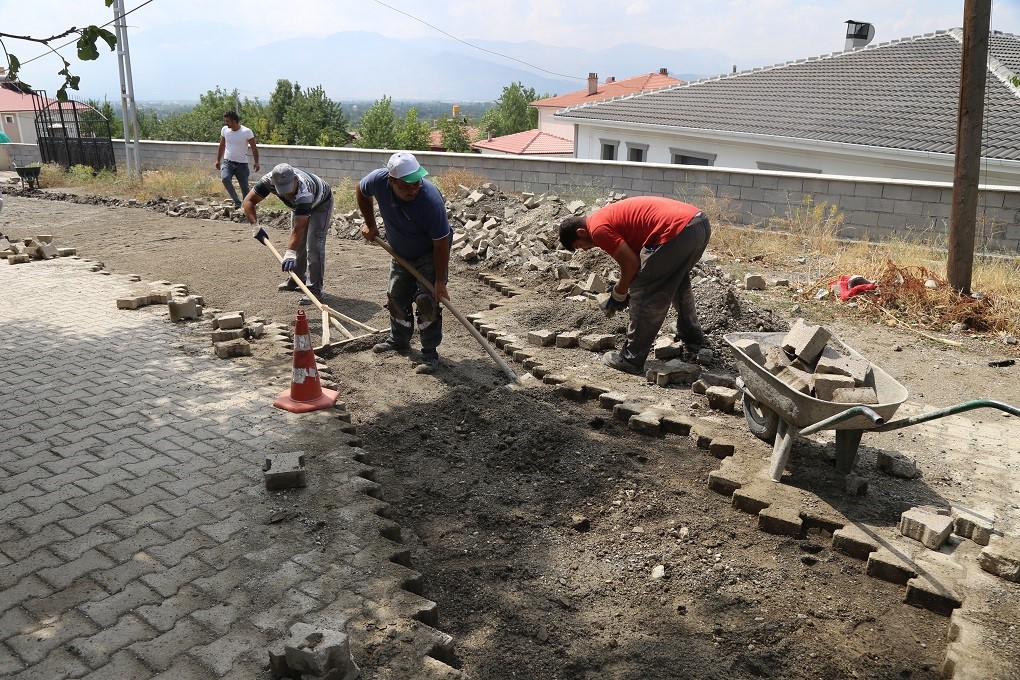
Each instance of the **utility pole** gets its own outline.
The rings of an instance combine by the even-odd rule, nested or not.
[[[114,0],[113,4],[115,31],[121,89],[122,114],[128,178],[133,179],[140,179],[141,175],[139,156],[139,136],[128,43],[127,26],[123,0]]]
[[[969,294],[971,287],[975,240],[975,232],[981,152],[991,6],[991,0],[965,0],[961,72],[957,124],[957,136],[947,268],[947,278],[950,285],[960,293]]]

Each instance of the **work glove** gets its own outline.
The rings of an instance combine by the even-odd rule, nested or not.
[[[607,290],[607,295],[604,300],[600,303],[600,307],[607,317],[612,317],[615,313],[628,307],[629,303],[629,293],[620,295],[615,288],[615,284],[611,284]]]
[[[287,272],[291,272],[295,270],[297,266],[297,254],[295,250],[289,249],[285,253],[282,262],[282,271]]]

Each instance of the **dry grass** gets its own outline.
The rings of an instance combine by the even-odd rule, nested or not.
[[[837,237],[844,218],[836,206],[815,202],[808,196],[802,205],[789,206],[787,214],[770,218],[768,230],[734,226],[734,210],[728,201],[707,194],[696,200],[709,215],[713,225],[712,250],[743,262],[760,263],[795,273],[809,284],[802,287],[802,298],[807,299],[841,275],[860,275],[878,283],[878,293],[857,297],[858,309],[878,322],[892,319],[916,329],[944,332],[960,322],[976,333],[1020,335],[1020,263],[1017,259],[978,254],[974,262],[971,289],[980,292],[977,297],[960,295],[951,288],[946,279],[947,263],[945,237],[929,234],[916,241],[893,239],[879,242],[841,240]]]
[[[188,196],[224,200],[228,198],[225,190],[216,173],[203,166],[178,166],[156,171],[145,171],[141,180],[128,178],[125,171],[95,171],[88,166],[76,165],[66,170],[57,163],[44,164],[40,173],[40,186],[51,188],[70,188],[85,189],[94,194],[136,199],[144,201],[159,197],[173,197]]]
[[[457,195],[459,184],[473,189],[488,181],[488,178],[463,168],[451,168],[437,175],[430,176],[431,181],[437,186],[445,197],[452,197]]]

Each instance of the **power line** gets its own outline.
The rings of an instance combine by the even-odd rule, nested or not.
[[[468,42],[452,34],[409,13],[387,4],[379,0],[372,0],[376,3],[403,15],[424,25],[448,37],[469,47],[510,60],[523,64],[533,69],[549,74],[574,80],[586,80],[586,78],[559,73],[542,68],[530,63]]]
[[[44,57],[49,56],[53,52],[57,52],[59,55],[59,50],[69,46],[77,42],[77,38],[72,40],[64,44],[54,48],[51,48],[52,52],[46,52],[37,56],[21,62],[22,65],[27,64]],[[155,0],[147,0],[135,8],[126,12],[122,15],[100,26],[100,28],[104,28],[142,8],[154,1]]]

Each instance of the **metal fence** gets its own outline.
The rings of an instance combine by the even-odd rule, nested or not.
[[[85,165],[97,170],[116,170],[116,161],[113,149],[110,121],[97,110],[86,103],[70,100],[63,102],[47,98],[44,91],[33,91],[33,106],[35,113],[35,124],[41,158],[44,163],[55,162],[67,168],[77,165]]]

